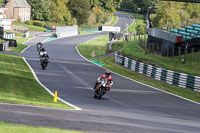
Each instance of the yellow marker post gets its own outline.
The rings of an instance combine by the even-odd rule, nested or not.
[[[57,102],[57,91],[55,91],[55,93],[53,101],[56,102]]]

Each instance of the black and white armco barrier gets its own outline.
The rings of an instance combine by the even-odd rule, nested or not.
[[[163,81],[172,85],[178,86],[184,88],[190,89],[191,90],[200,92],[200,77],[192,75],[176,72],[160,68],[147,64],[133,60],[123,56],[119,55],[116,52],[115,57],[115,62],[124,66],[132,70],[141,74],[143,74],[149,77],[151,77],[157,80]]]

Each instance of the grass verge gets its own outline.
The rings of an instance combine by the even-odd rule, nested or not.
[[[117,21],[118,17],[115,15],[113,15],[113,19],[112,20],[108,25],[110,26],[114,25]]]
[[[85,45],[80,45],[78,48],[78,49],[83,56],[88,57],[99,56],[104,55],[106,54],[106,50],[108,41],[108,35],[104,36],[102,36],[100,37],[85,43],[83,44]]]
[[[122,50],[124,55],[150,64],[153,64],[159,67],[170,70],[185,73],[200,76],[200,71],[199,64],[200,66],[200,61],[199,59],[195,61],[192,60],[192,56],[196,58],[199,58],[200,53],[198,52],[193,55],[192,54],[188,54],[187,56],[187,60],[185,64],[182,63],[181,59],[185,58],[184,57],[184,55],[180,56],[181,57],[175,56],[174,58],[172,57],[165,57],[155,54],[150,54],[152,53],[145,54],[145,51],[139,46],[137,41],[133,41],[128,43],[127,42],[123,42],[114,44],[113,47],[114,50]]]
[[[18,25],[20,25],[28,28],[29,31],[38,31],[43,32],[47,29],[42,27],[32,25],[28,25],[23,23],[15,22],[13,22],[13,24]]]
[[[26,104],[44,106],[62,108],[70,108],[70,107],[60,102],[54,103],[53,101],[53,97],[49,95],[49,94],[45,89],[40,86],[33,76],[31,71],[23,60],[22,57],[11,55],[4,54],[0,54],[0,102],[13,103],[22,104]]]
[[[24,42],[28,40],[34,36],[30,35],[28,38],[22,37],[15,37],[14,39],[18,40],[17,41],[18,46],[16,47],[8,47],[11,49],[9,51],[18,53],[22,53],[20,52],[23,51],[27,46],[28,48],[28,45],[22,44]]]
[[[129,78],[152,86],[160,89],[186,98],[200,103],[200,93],[195,92],[188,89],[186,89],[178,87],[165,83],[161,81],[155,80],[151,78],[141,74],[135,72],[129,69],[115,63],[114,58],[115,57],[109,57],[105,58],[92,58],[92,60],[94,60],[104,64],[104,67],[111,70],[112,71]],[[82,55],[89,59],[92,57],[87,55],[91,55],[91,50],[89,52],[88,49],[91,49],[98,51],[99,49],[92,45],[100,39],[101,40],[101,44],[99,41],[99,46],[102,46],[102,48],[105,44],[102,39],[98,38],[78,46],[78,49]],[[121,45],[123,45],[126,50],[130,51],[130,53],[133,53],[133,49],[127,47],[128,44],[121,43]],[[138,52],[143,50],[137,45]],[[132,43],[130,43],[131,47],[135,48]],[[105,47],[104,52],[106,49]],[[115,48],[118,49],[119,51],[119,48]],[[99,53],[101,53],[100,50]],[[122,46],[117,46],[120,47]],[[168,63],[167,61],[166,64]]]
[[[111,70],[112,71],[129,78],[146,84],[160,89],[186,98],[200,103],[200,93],[195,92],[188,89],[186,89],[178,87],[165,83],[161,81],[155,80],[144,75],[136,73],[137,72],[131,71],[131,70],[124,67],[115,63],[114,57],[110,57],[106,58],[102,58],[92,59],[105,64],[104,67]]]
[[[128,32],[135,32],[135,28],[139,25],[145,25],[144,20],[144,15],[140,14],[136,15],[138,14],[134,13],[123,11],[117,10],[117,12],[125,13],[131,15],[135,18],[135,22],[128,28]]]
[[[94,33],[99,31],[94,30],[96,31],[92,31],[98,27],[99,26],[95,25],[93,26],[84,26],[82,27],[89,30],[87,31],[82,31],[79,27],[80,35],[82,35]],[[117,21],[117,19],[118,19],[116,15],[113,15],[113,17],[112,21],[107,25],[110,26],[114,25]],[[91,29],[91,30],[90,31],[90,29]]]
[[[53,128],[39,127],[35,127],[27,126],[16,124],[0,123],[0,131],[3,133],[82,133],[84,132],[72,131],[68,130],[64,130]]]

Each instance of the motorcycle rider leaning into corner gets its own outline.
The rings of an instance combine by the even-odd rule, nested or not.
[[[94,89],[99,90],[99,85],[100,81],[102,78],[108,81],[109,87],[108,86],[107,91],[110,91],[110,89],[113,84],[112,76],[110,74],[112,73],[110,71],[106,71],[104,75],[103,73],[97,80],[95,85],[93,89],[96,90]]]

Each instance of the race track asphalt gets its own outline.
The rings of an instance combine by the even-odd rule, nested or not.
[[[163,92],[153,88],[122,77],[112,73],[114,84],[111,91],[104,96],[101,100],[94,99],[92,88],[98,76],[105,72],[105,69],[100,67],[85,60],[80,56],[76,50],[76,46],[91,39],[107,34],[103,32],[98,34],[84,35],[64,38],[44,43],[44,45],[48,52],[50,57],[50,62],[46,70],[42,70],[39,62],[35,44],[43,39],[40,34],[36,34],[37,37],[29,42],[31,46],[22,54],[26,59],[35,72],[42,84],[43,84],[53,92],[56,90],[58,91],[58,96],[72,104],[81,108],[82,110],[78,111],[35,107],[22,106],[16,105],[0,104],[0,121],[12,123],[23,124],[34,126],[43,126],[82,131],[89,133],[199,133],[200,129],[200,105],[183,99]],[[118,13],[119,19],[117,26],[121,25],[123,29],[125,28],[124,23],[131,20],[122,18],[128,18],[126,14],[122,14]]]

